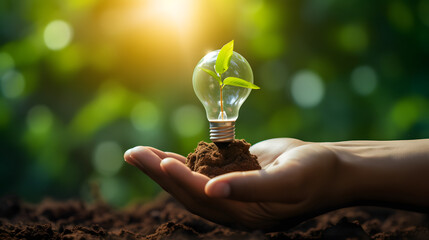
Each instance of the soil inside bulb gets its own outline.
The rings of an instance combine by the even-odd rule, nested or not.
[[[242,171],[257,170],[261,169],[256,156],[250,153],[249,149],[251,145],[242,139],[227,143],[207,143],[203,141],[200,142],[194,152],[188,154],[186,164],[192,170],[205,175],[211,178],[223,174],[236,171]]]

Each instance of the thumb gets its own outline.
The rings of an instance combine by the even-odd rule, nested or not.
[[[218,176],[210,180],[205,186],[205,192],[209,197],[220,198],[225,198],[242,201],[252,202],[259,201],[278,202],[297,203],[303,199],[302,194],[299,194],[297,190],[297,184],[292,181],[292,178],[284,174],[269,172],[263,169],[264,170],[259,170],[240,172],[234,172]]]

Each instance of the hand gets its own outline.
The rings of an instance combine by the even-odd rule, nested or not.
[[[341,185],[338,176],[338,160],[335,154],[322,144],[305,142],[294,139],[282,138],[267,140],[253,145],[250,149],[251,153],[257,155],[262,170],[230,173],[218,176],[212,179],[196,172],[192,172],[185,164],[186,158],[174,153],[163,152],[151,147],[138,147],[128,150],[124,157],[127,162],[137,167],[149,176],[193,213],[215,222],[234,227],[243,227],[249,229],[274,230],[289,227],[304,219],[344,204],[346,200],[340,196]]]

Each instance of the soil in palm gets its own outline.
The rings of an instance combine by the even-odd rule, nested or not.
[[[244,140],[236,140],[226,143],[207,143],[203,141],[200,142],[194,152],[190,153],[187,157],[186,165],[192,170],[200,173],[212,178],[218,175],[236,171],[242,171],[257,170],[261,169],[256,156],[250,153],[249,149],[251,145]]]

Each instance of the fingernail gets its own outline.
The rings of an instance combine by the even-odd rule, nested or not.
[[[161,166],[165,166],[172,162],[173,161],[175,161],[171,158],[165,158],[161,160],[160,164]]]
[[[213,197],[224,198],[228,197],[230,194],[230,188],[229,184],[228,184],[224,182],[217,182],[219,183],[215,183],[211,190],[212,190],[210,195]]]
[[[134,161],[133,153],[135,153],[135,151],[139,148],[138,146],[127,150],[124,155],[124,157],[125,161],[133,165],[135,164],[131,161]]]
[[[141,147],[137,146],[136,147],[129,149],[125,152],[126,155],[130,155],[139,148]]]

